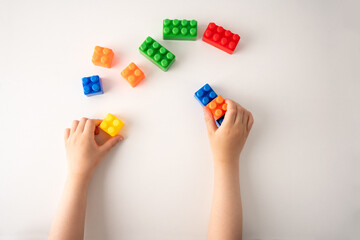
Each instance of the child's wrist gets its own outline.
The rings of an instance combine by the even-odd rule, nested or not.
[[[234,159],[236,158],[231,159],[221,158],[215,158],[214,161],[214,165],[215,169],[217,167],[231,167],[229,168],[239,167],[239,159]]]
[[[214,159],[214,167],[215,175],[220,176],[226,175],[227,176],[232,176],[239,175],[239,160],[237,159]]]
[[[238,165],[239,164],[239,160],[240,156],[228,155],[224,154],[216,155],[215,153],[214,158],[214,162],[218,164],[223,164],[230,165],[228,164],[236,165],[234,164]]]
[[[84,175],[85,174],[79,174],[69,173],[67,177],[67,181],[68,181],[73,184],[78,185],[84,186],[88,186],[90,182],[92,174],[88,174]]]

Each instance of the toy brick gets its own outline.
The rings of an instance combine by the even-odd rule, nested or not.
[[[141,45],[139,48],[141,54],[142,54],[156,65],[161,69],[164,71],[168,70],[175,60],[175,55],[168,50],[152,38],[150,36],[146,38],[146,39]]]
[[[95,95],[103,94],[103,90],[101,80],[98,75],[94,75],[94,76],[82,78],[82,82],[84,93],[87,97]]]
[[[92,59],[92,61],[94,65],[109,68],[111,68],[111,66],[114,54],[112,50],[108,48],[104,48],[99,46],[96,46],[94,52]]]
[[[104,131],[110,135],[112,136],[116,136],[121,129],[124,125],[124,124],[121,120],[117,118],[113,115],[109,113],[108,113],[104,120],[100,123],[99,127]]]
[[[220,127],[224,119],[225,115],[223,115],[223,116],[216,120],[215,121],[218,127]]]
[[[235,34],[228,30],[226,30],[222,27],[217,25],[214,23],[210,23],[207,28],[202,38],[203,41],[220,49],[230,54],[232,54],[234,51],[241,37],[237,34]]]
[[[144,74],[137,65],[132,62],[121,72],[121,74],[129,83],[132,87],[135,87],[139,82],[145,78],[145,76]]]
[[[226,104],[224,99],[219,95],[207,105],[207,108],[209,108],[216,120],[217,120],[225,114],[227,110],[227,104]]]
[[[168,19],[164,19],[166,20],[163,20],[163,39],[166,40],[190,40],[195,41],[197,37],[197,21],[195,20],[184,20],[186,19],[180,20],[176,19],[172,20]]]
[[[210,102],[217,97],[217,95],[210,86],[209,84],[206,84],[196,92],[195,93],[195,98],[199,101],[202,106],[205,106]]]

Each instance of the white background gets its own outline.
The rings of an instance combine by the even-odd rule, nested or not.
[[[71,125],[72,120],[83,117],[102,118],[110,111],[124,121],[126,126],[122,131],[126,138],[104,161],[96,171],[90,186],[86,222],[86,238],[91,239],[162,240],[205,239],[212,197],[213,165],[200,104],[193,97],[194,92],[207,82],[222,96],[236,100],[254,113],[255,123],[241,158],[241,190],[243,201],[244,239],[289,239],[294,240],[331,239],[360,239],[360,93],[360,22],[358,1],[172,1],[162,3],[158,1],[8,1],[0,2],[0,107],[1,111],[0,168],[0,239],[46,239],[60,197],[66,175],[66,163],[63,142],[63,130]],[[201,41],[201,37],[207,24],[212,21],[242,36],[234,55],[229,55]],[[162,22],[164,18],[197,19],[199,24],[197,41],[162,41]],[[176,61],[168,72],[163,72],[142,56],[137,49],[149,34],[176,55]],[[110,69],[93,66],[91,59],[95,44],[111,48],[115,51],[114,66]],[[103,81],[105,95],[86,98],[82,92],[81,77],[99,74]],[[134,89],[119,74],[132,60],[146,73],[146,79]]]

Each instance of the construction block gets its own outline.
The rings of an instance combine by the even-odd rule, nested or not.
[[[225,30],[223,27],[219,26],[212,22],[208,26],[202,38],[203,41],[220,49],[230,54],[232,54],[234,51],[241,37],[237,34],[233,34],[230,30]]]
[[[100,123],[99,127],[104,131],[110,135],[112,136],[116,136],[121,129],[124,125],[124,124],[121,120],[117,118],[113,115],[109,113],[108,113],[104,120]]]
[[[96,46],[94,52],[92,59],[92,61],[94,65],[109,68],[111,68],[111,66],[114,54],[112,50],[108,48],[104,48],[99,46]]]
[[[217,120],[225,114],[227,110],[227,104],[226,104],[224,99],[219,95],[207,105],[207,108],[209,108],[213,115],[216,120]]]
[[[225,115],[223,115],[223,116],[216,120],[215,121],[218,127],[220,127],[224,119]]]
[[[87,97],[95,95],[103,94],[103,90],[101,80],[98,75],[94,75],[94,76],[82,78],[82,82],[84,93]]]
[[[141,45],[139,48],[141,54],[142,54],[156,65],[161,69],[164,71],[168,70],[175,60],[175,55],[168,50],[152,38],[150,36],[146,38],[146,39]]]
[[[205,106],[210,102],[217,97],[217,95],[210,86],[209,84],[206,84],[196,92],[195,93],[195,98],[199,101],[202,106]]]
[[[121,72],[121,74],[129,83],[132,87],[135,87],[141,80],[145,78],[145,76],[143,72],[139,69],[137,65],[132,62]]]
[[[197,37],[197,21],[195,20],[180,20],[176,19],[172,20],[168,19],[164,19],[166,20],[163,20],[163,39],[166,40],[191,40],[195,41]]]

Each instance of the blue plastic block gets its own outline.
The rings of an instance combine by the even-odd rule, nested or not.
[[[217,97],[217,95],[210,86],[209,84],[205,84],[203,87],[198,90],[195,94],[195,98],[199,101],[202,106],[205,106],[210,102]]]
[[[216,120],[215,121],[218,127],[220,127],[224,119],[225,115]]]
[[[96,76],[86,77],[82,78],[82,82],[83,86],[84,94],[89,97],[90,96],[96,95],[103,94],[103,90],[101,80],[98,75],[94,75]]]

